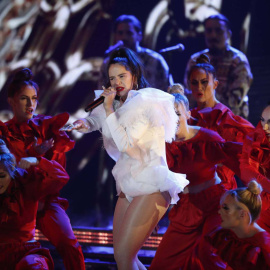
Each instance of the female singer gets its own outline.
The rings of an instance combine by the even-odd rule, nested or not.
[[[114,254],[119,270],[136,269],[146,269],[137,258],[137,253],[149,236],[160,219],[165,213],[170,203],[174,204],[179,200],[178,195],[189,182],[181,175],[170,172],[167,166],[165,152],[165,140],[170,142],[175,135],[177,120],[173,104],[174,98],[170,95],[159,90],[151,88],[144,88],[148,85],[142,74],[143,70],[137,57],[130,49],[121,48],[115,50],[110,56],[108,67],[109,86],[100,95],[105,97],[104,104],[99,106],[86,118],[75,121],[69,130],[75,129],[82,132],[90,132],[96,130],[102,130],[105,148],[109,155],[117,162],[112,172],[115,178],[118,197],[114,215],[113,228]],[[115,100],[116,95],[120,97],[120,101]]]
[[[216,73],[214,67],[210,64],[210,60],[206,54],[201,54],[196,61],[196,65],[192,66],[188,75],[188,83],[193,96],[197,103],[197,107],[191,110],[191,115],[190,124],[204,127],[215,131],[223,138],[227,141],[238,142],[243,142],[246,135],[254,129],[251,123],[239,116],[234,115],[230,109],[218,101],[215,96],[215,90],[218,85],[218,81],[216,78]],[[220,166],[218,169],[218,173],[223,182],[224,186],[228,189],[232,189],[237,187],[233,172],[225,166]]]
[[[14,269],[18,270],[23,269],[54,269],[53,262],[48,249],[42,248],[40,244],[34,240],[36,217],[38,205],[38,201],[42,198],[53,192],[59,191],[67,182],[69,178],[62,166],[55,161],[49,161],[42,157],[26,157],[21,159],[19,163],[20,168],[16,168],[16,161],[14,156],[10,153],[3,140],[0,139],[0,260],[1,270],[7,270]]]
[[[68,114],[64,113],[53,117],[41,115],[34,115],[38,102],[39,87],[32,79],[32,73],[30,69],[26,68],[16,73],[8,89],[8,101],[12,108],[14,116],[12,119],[4,123],[0,121],[0,136],[7,144],[11,152],[15,155],[17,162],[23,157],[33,156],[36,157],[44,157],[49,160],[55,160],[64,167],[66,163],[65,153],[74,147],[74,141],[70,140],[66,133],[58,130],[64,125],[68,119]],[[75,270],[80,270],[85,269],[83,253],[79,244],[74,234],[68,217],[65,211],[68,206],[68,200],[59,197],[59,191],[53,192],[39,202],[39,209],[37,217],[37,226],[55,247],[62,257],[66,269]]]
[[[262,229],[256,222],[260,214],[262,205],[260,196],[261,190],[261,186],[255,181],[250,181],[247,188],[240,188],[233,190],[227,191],[221,199],[221,207],[219,211],[222,221],[221,225],[222,229],[220,228],[210,234],[207,238],[215,249],[215,254],[219,255],[231,268],[229,269],[246,270],[265,270],[270,269],[270,234]]]

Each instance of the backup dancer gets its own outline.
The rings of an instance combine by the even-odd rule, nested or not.
[[[261,227],[270,233],[270,104],[263,111],[261,117],[261,121],[257,125],[254,131],[248,134],[244,142],[242,155],[240,160],[241,164],[240,166],[241,170],[241,178],[245,185],[247,186],[252,179],[256,179],[260,183],[263,188],[263,191],[261,195],[262,201],[262,212],[257,222]]]
[[[175,109],[179,117],[178,128],[175,140],[171,143],[166,143],[166,152],[169,169],[174,172],[186,174],[187,178],[191,182],[180,195],[180,199],[177,204],[173,207],[169,213],[170,224],[158,248],[155,256],[150,267],[151,270],[190,270],[205,269],[209,270],[226,269],[226,264],[221,261],[217,256],[213,257],[211,253],[211,245],[205,241],[204,236],[220,225],[220,218],[218,214],[220,198],[225,191],[225,189],[220,178],[217,173],[218,166],[224,164],[239,175],[239,164],[238,160],[242,149],[242,145],[238,143],[225,142],[216,132],[197,126],[190,126],[188,123],[190,116],[188,101],[186,97],[180,94],[173,94],[175,97]]]
[[[260,214],[262,205],[260,195],[262,188],[255,180],[248,183],[248,187],[227,191],[221,199],[221,207],[219,211],[222,220],[221,227],[223,228],[218,229],[210,234],[207,239],[215,249],[214,253],[219,256],[232,268],[229,269],[246,270],[265,270],[270,269],[270,234],[264,230],[257,224],[257,220]]]
[[[189,87],[192,92],[192,95],[197,103],[197,107],[191,110],[192,117],[190,121],[190,125],[196,125],[216,131],[221,137],[227,141],[238,142],[242,142],[248,133],[254,130],[254,128],[252,124],[243,118],[234,114],[230,109],[216,99],[215,94],[215,90],[217,87],[219,82],[216,78],[216,72],[214,68],[210,63],[208,56],[203,54],[196,59],[196,65],[192,66],[188,74],[188,79]],[[232,189],[238,187],[234,176],[234,172],[225,166],[220,166],[218,169],[218,173],[223,182],[224,186],[228,189]]]
[[[36,216],[39,200],[54,192],[59,191],[67,182],[69,177],[63,167],[55,161],[50,161],[42,157],[26,157],[21,159],[19,163],[20,168],[16,168],[16,161],[14,156],[10,153],[3,140],[0,139],[0,264],[2,270],[7,270],[14,269],[18,270],[23,269],[38,269],[43,270],[47,269],[54,270],[54,265],[48,249],[41,247],[40,243],[34,240],[36,220]]]
[[[32,73],[30,69],[25,68],[16,73],[8,89],[8,101],[12,108],[14,116],[12,119],[4,123],[0,121],[0,136],[6,143],[11,152],[15,155],[17,162],[23,157],[44,157],[49,160],[55,160],[64,167],[66,163],[65,153],[73,148],[75,143],[67,136],[65,132],[58,130],[68,121],[69,115],[65,113],[53,117],[41,115],[35,115],[35,111],[38,103],[39,87],[32,79]],[[62,257],[66,270],[85,270],[83,253],[79,244],[74,234],[68,217],[65,211],[68,206],[68,200],[59,197],[59,190],[51,190],[51,194],[41,199],[39,205],[37,219],[37,227],[49,240],[56,248]]]

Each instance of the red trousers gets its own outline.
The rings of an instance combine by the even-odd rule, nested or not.
[[[40,243],[36,242],[15,242],[17,243],[3,244],[0,245],[0,269],[3,270],[54,270],[54,265],[48,249],[41,247]]]
[[[172,209],[169,214],[170,224],[158,248],[155,256],[149,269],[152,270],[186,270],[213,270],[226,269],[226,264],[221,261],[221,259],[212,253],[212,247],[208,244],[204,238],[204,236],[220,225],[221,221],[218,213],[221,195],[225,192],[225,188],[221,185],[215,185],[199,193],[193,194],[180,194],[180,201]]]
[[[85,268],[84,258],[81,247],[76,238],[73,232],[70,220],[65,211],[58,201],[56,199],[55,201],[51,201],[45,205],[45,209],[38,213],[37,220],[37,228],[41,230],[41,231],[56,248],[58,252],[61,256],[63,260],[66,270],[84,270]]]

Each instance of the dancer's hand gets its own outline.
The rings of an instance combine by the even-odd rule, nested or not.
[[[54,146],[54,142],[53,138],[50,139],[45,141],[40,144],[37,143],[37,139],[35,136],[34,140],[35,140],[32,146],[35,152],[40,156],[44,154],[51,148]]]
[[[24,157],[23,159],[22,157],[18,164],[18,167],[23,169],[27,169],[31,167],[31,166],[35,166],[39,164],[39,162],[37,158],[35,157]]]

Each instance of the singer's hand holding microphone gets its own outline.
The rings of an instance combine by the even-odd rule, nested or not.
[[[113,102],[116,96],[116,90],[112,87],[107,88],[107,89],[104,87],[102,87],[104,91],[101,95],[102,96],[105,98],[103,103],[106,113],[107,117],[112,113],[114,112],[113,106]]]

